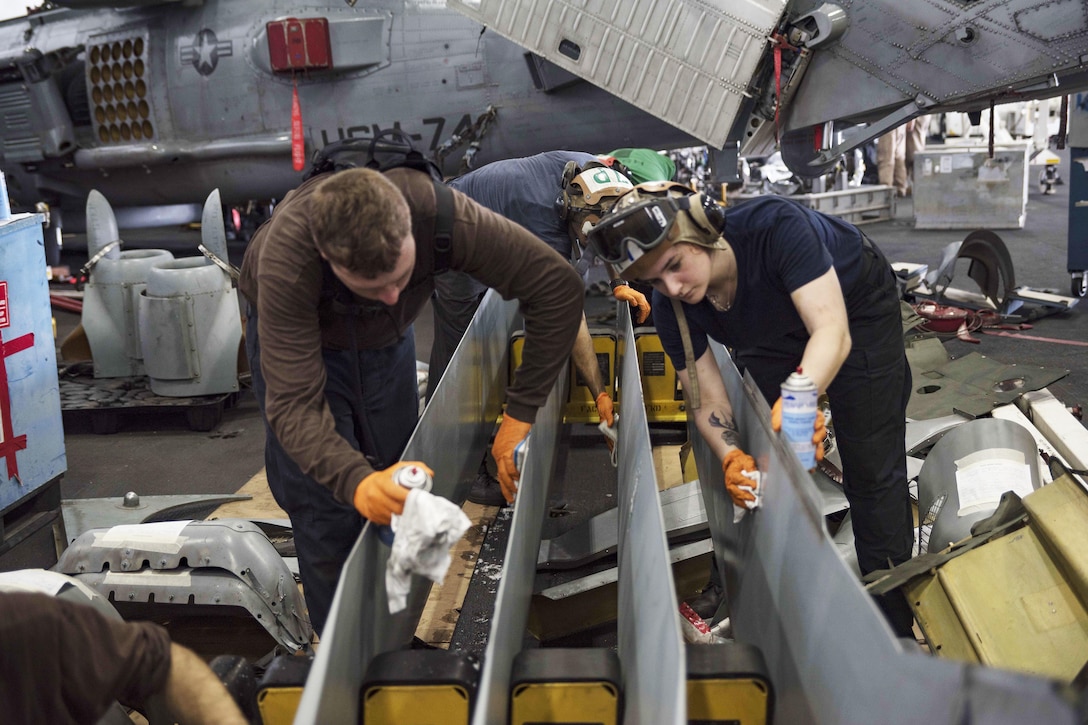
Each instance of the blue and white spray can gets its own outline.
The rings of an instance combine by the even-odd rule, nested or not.
[[[802,370],[799,366],[781,385],[781,430],[789,444],[806,470],[812,470],[816,467],[815,446],[813,439],[818,400],[818,389],[812,380],[803,374]]]
[[[404,488],[411,489],[418,488],[430,492],[433,486],[433,478],[421,466],[409,465],[397,469],[393,475],[393,481]],[[379,526],[379,539],[391,547],[395,536],[392,526]]]
[[[515,445],[512,455],[514,465],[519,474],[522,473],[525,462],[527,458],[529,442],[530,436],[527,435],[522,441]]]
[[[6,178],[1,170],[0,173],[0,220],[7,220],[12,216],[7,186]]]

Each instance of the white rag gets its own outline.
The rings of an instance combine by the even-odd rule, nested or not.
[[[610,457],[611,464],[614,468],[618,467],[618,432],[617,428],[619,423],[619,414],[614,414],[613,426],[611,427],[603,419],[598,426],[600,431],[611,441],[612,447]]]
[[[442,583],[451,562],[450,549],[460,539],[472,523],[461,509],[448,500],[420,489],[411,489],[408,494],[403,513],[392,517],[391,527],[396,534],[386,568],[386,586],[390,613],[394,614],[406,608],[406,598],[411,586],[411,574],[421,574],[437,584]]]
[[[737,488],[743,491],[746,491],[754,495],[755,499],[751,501],[747,501],[745,506],[740,506],[734,503],[734,523],[739,523],[747,512],[747,510],[753,510],[759,507],[762,502],[762,472],[758,471],[741,471],[742,475],[750,479],[754,482],[754,486],[738,486]]]

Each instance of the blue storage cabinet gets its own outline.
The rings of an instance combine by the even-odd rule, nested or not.
[[[43,216],[39,214],[19,214],[0,222],[0,554],[8,550],[43,526],[60,521],[60,479],[67,466],[64,444],[56,355],[42,231]]]

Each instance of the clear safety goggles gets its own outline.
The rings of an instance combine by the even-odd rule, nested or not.
[[[679,211],[688,209],[690,205],[689,198],[668,196],[644,199],[624,209],[608,214],[587,233],[587,242],[600,259],[616,268],[621,273],[641,257],[661,244],[667,237],[675,222]]]

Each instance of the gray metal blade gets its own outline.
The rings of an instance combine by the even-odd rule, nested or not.
[[[107,245],[120,239],[116,218],[111,206],[104,196],[96,190],[91,190],[88,195],[86,207],[86,217],[88,257],[93,258]],[[120,257],[120,243],[105,253],[104,258],[115,259]]]
[[[227,262],[228,258],[227,242],[220,193],[218,188],[210,193],[205,202],[201,218],[201,237],[203,246],[222,261]],[[208,264],[214,263],[209,259]]]
[[[537,562],[538,569],[566,570],[585,565],[615,553],[619,538],[619,514],[615,507],[593,517],[582,524],[558,536],[541,541]],[[692,481],[660,492],[659,497],[664,519],[666,534],[670,543],[705,537],[709,529],[698,481]]]

